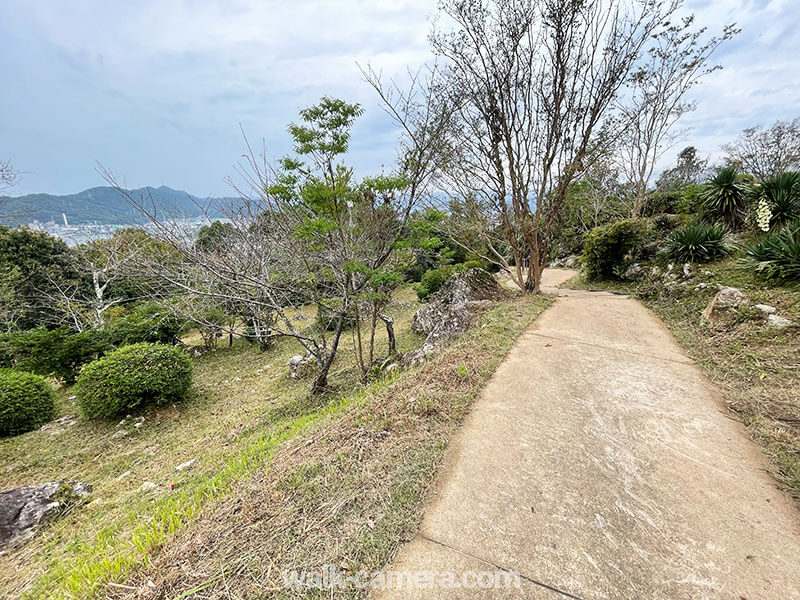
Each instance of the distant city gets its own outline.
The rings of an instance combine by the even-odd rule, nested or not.
[[[24,226],[33,231],[40,231],[61,239],[70,246],[74,246],[98,239],[110,238],[118,228],[133,227],[148,230],[147,225],[135,224],[104,224],[94,223],[70,224],[66,215],[62,213],[62,223],[51,220],[44,222],[35,219]],[[205,216],[182,219],[174,219],[175,224],[180,226],[181,231],[194,236],[201,227],[210,223],[209,219]],[[223,218],[214,220],[229,221]]]

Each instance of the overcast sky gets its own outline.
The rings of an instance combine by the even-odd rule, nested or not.
[[[252,140],[265,138],[270,156],[281,156],[289,150],[285,128],[301,108],[327,95],[361,103],[367,111],[354,132],[351,161],[362,175],[393,163],[396,134],[361,77],[355,62],[370,62],[388,74],[402,73],[407,65],[419,65],[430,57],[426,39],[435,2],[420,0],[69,0],[0,0],[0,159],[10,159],[24,177],[13,193],[72,193],[104,183],[94,168],[97,160],[133,187],[166,185],[202,196],[230,194],[226,181],[243,150],[240,122]],[[725,68],[713,74],[695,94],[699,109],[684,120],[693,130],[688,139],[706,155],[719,156],[719,146],[747,126],[800,116],[800,15],[796,0],[687,0],[687,8],[697,14],[699,22],[719,31],[724,23],[737,22],[744,32],[715,57]]]

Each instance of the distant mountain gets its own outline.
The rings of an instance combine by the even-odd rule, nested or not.
[[[76,194],[59,196],[46,194],[32,194],[16,197],[0,197],[0,223],[7,225],[17,225],[29,223],[35,220],[42,222],[52,221],[63,223],[63,214],[71,225],[96,223],[101,224],[133,224],[142,223],[144,219],[115,188],[105,186],[92,188]],[[239,200],[235,198],[201,198],[164,186],[156,188],[146,187],[129,191],[137,201],[141,200],[149,207],[155,206],[163,218],[190,218],[202,215],[202,207],[207,208],[212,219],[222,217],[219,209],[224,203]]]

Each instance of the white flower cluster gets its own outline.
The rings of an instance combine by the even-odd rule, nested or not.
[[[763,232],[768,232],[770,228],[770,223],[772,216],[772,211],[766,198],[762,197],[759,202],[756,214],[757,225]]]

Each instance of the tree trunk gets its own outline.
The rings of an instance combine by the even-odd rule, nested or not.
[[[337,324],[337,327],[329,350],[321,356],[317,357],[317,375],[312,383],[310,393],[314,395],[324,392],[328,389],[327,380],[327,376],[336,354],[341,335],[342,330],[344,326],[345,315],[341,315]]]
[[[388,351],[390,356],[394,356],[397,352],[396,345],[396,339],[393,324],[393,319],[387,315],[379,314],[378,317],[385,323],[388,339]]]

